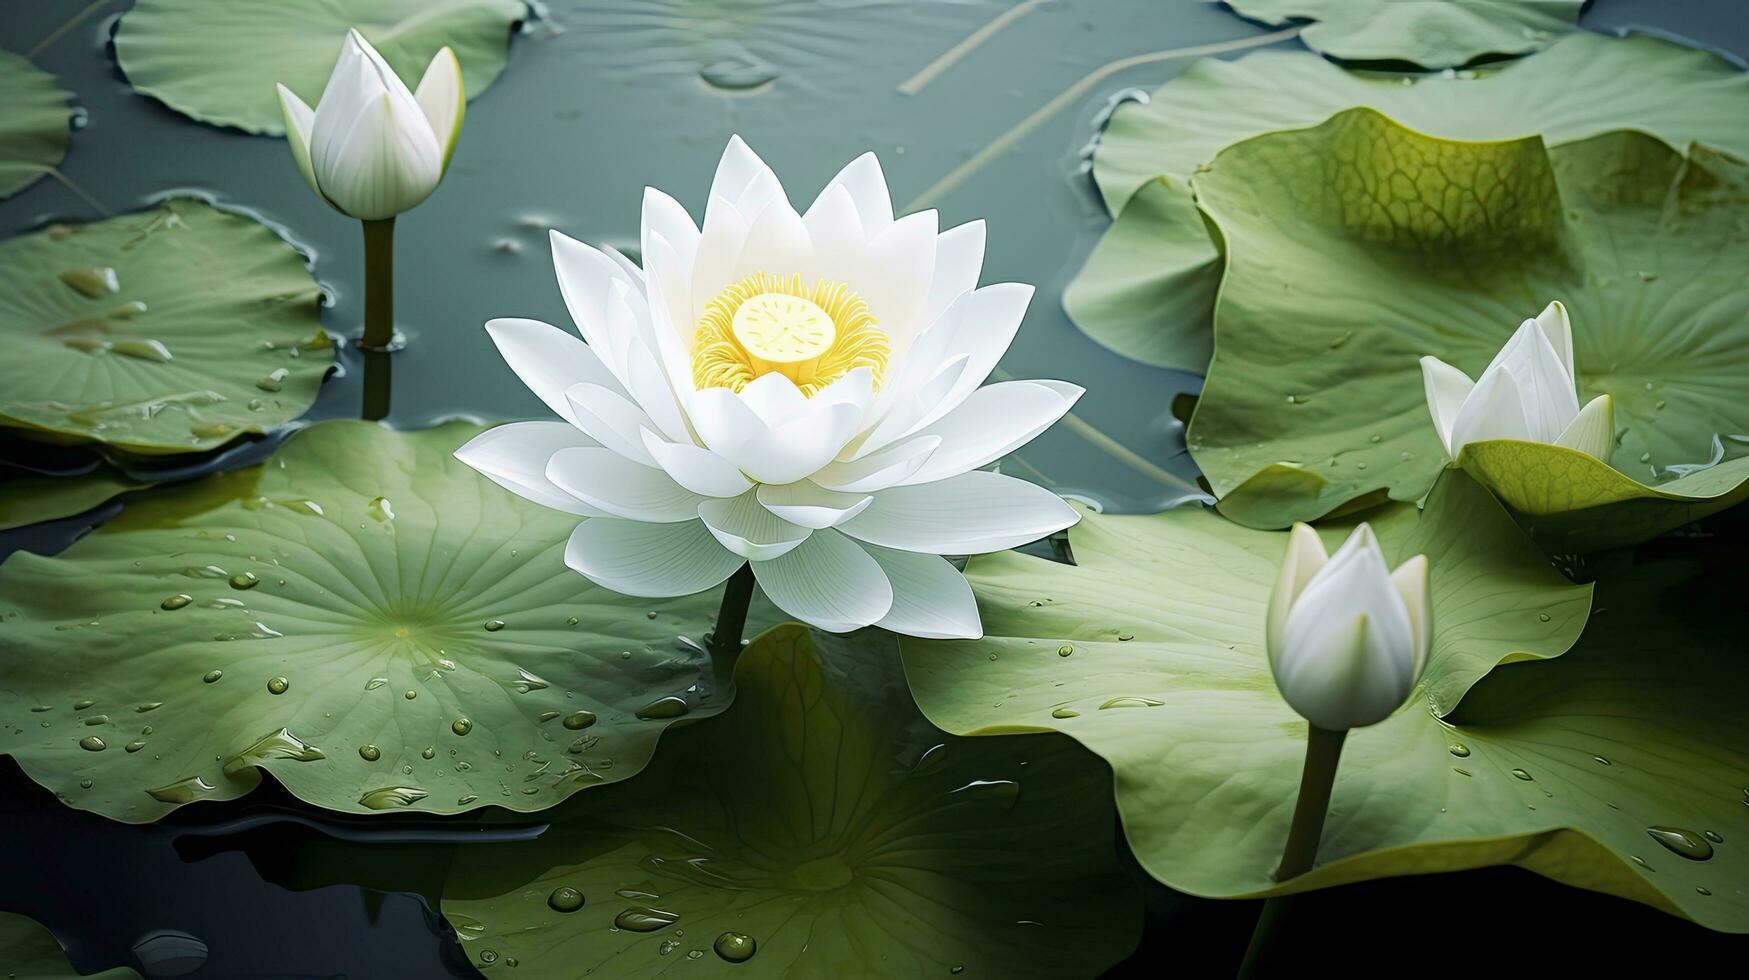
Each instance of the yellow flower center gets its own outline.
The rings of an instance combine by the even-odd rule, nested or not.
[[[707,303],[698,323],[693,356],[693,378],[698,387],[726,387],[738,392],[759,376],[774,372],[788,376],[808,398],[854,369],[870,368],[878,388],[890,354],[889,337],[878,328],[865,300],[843,283],[822,279],[805,288],[798,273],[787,278],[760,272],[731,285]]]

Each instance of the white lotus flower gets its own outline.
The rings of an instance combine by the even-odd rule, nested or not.
[[[1425,668],[1432,636],[1427,559],[1417,554],[1390,572],[1375,536],[1366,524],[1359,525],[1333,556],[1328,556],[1318,535],[1307,525],[1295,524],[1267,613],[1266,647],[1277,686],[1291,707],[1315,726],[1334,732],[1381,722],[1404,703]]]
[[[1560,444],[1606,461],[1614,445],[1613,404],[1609,395],[1598,395],[1581,409],[1577,400],[1571,325],[1563,303],[1552,301],[1536,319],[1525,320],[1475,383],[1458,369],[1434,357],[1421,357],[1427,403],[1437,430],[1449,456],[1455,459],[1467,443],[1497,438]]]
[[[1008,283],[977,288],[986,234],[980,221],[939,233],[934,210],[895,219],[881,169],[872,153],[852,161],[799,216],[773,173],[739,138],[732,138],[718,166],[701,230],[676,200],[652,188],[644,191],[640,269],[611,248],[598,250],[554,232],[552,242],[561,293],[585,341],[538,320],[496,319],[486,327],[514,371],[564,422],[519,422],[482,433],[455,454],[491,479],[532,500],[585,517],[568,542],[568,564],[600,585],[633,596],[669,596],[699,592],[722,582],[749,560],[767,598],[791,615],[828,631],[846,631],[871,624],[925,637],[978,637],[982,629],[969,585],[942,555],[990,552],[1026,543],[1073,524],[1077,514],[1057,496],[1028,482],[978,469],[1026,444],[1068,411],[1083,389],[1058,381],[1014,381],[980,387],[1012,340],[1032,295],[1031,286]]]
[[[466,101],[460,67],[454,52],[446,46],[434,56],[415,92],[411,92],[358,30],[349,30],[336,64],[314,111],[283,84],[277,86],[291,151],[304,178],[332,207],[356,219],[375,220],[391,218],[418,205],[436,189],[446,170],[461,126]]]

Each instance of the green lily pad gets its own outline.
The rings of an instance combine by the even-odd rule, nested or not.
[[[1239,15],[1275,26],[1310,21],[1299,37],[1309,48],[1335,59],[1365,62],[1409,62],[1427,68],[1457,67],[1483,57],[1524,55],[1543,48],[1556,36],[1574,29],[1585,0],[1224,0]]]
[[[523,812],[545,808],[585,787],[627,778],[645,765],[661,732],[677,717],[714,713],[709,657],[697,641],[719,602],[715,594],[652,602],[625,600],[567,569],[561,556],[576,519],[503,492],[449,456],[477,427],[456,423],[417,433],[400,433],[357,421],[310,426],[261,466],[147,494],[56,558],[15,553],[0,571],[0,749],[70,805],[129,822],[151,821],[193,800],[238,798],[269,773],[299,798],[328,809],[365,813],[394,809],[450,814],[490,805]]]
[[[44,476],[0,470],[0,531],[84,513],[124,492],[146,486],[105,465],[90,472],[75,476]]]
[[[148,455],[205,451],[293,420],[308,408],[333,360],[332,344],[320,326],[319,291],[299,253],[263,224],[191,199],[172,199],[150,210],[83,225],[60,225],[0,242],[0,335],[9,352],[0,362],[0,423],[32,437],[61,442],[98,441],[125,452]]]
[[[0,952],[4,953],[5,976],[22,980],[70,980],[84,976],[101,980],[139,980],[139,974],[129,968],[121,967],[83,976],[71,966],[65,952],[50,931],[38,922],[22,914],[0,911]]]
[[[1749,75],[1717,56],[1648,37],[1609,38],[1580,31],[1557,41],[1544,52],[1500,68],[1435,76],[1349,71],[1305,52],[1260,51],[1235,60],[1201,59],[1153,94],[1150,102],[1121,107],[1100,140],[1093,173],[1115,222],[1064,295],[1065,307],[1077,325],[1105,347],[1148,364],[1205,372],[1212,352],[1209,314],[1220,278],[1221,254],[1189,200],[1191,175],[1226,147],[1261,133],[1315,125],[1337,112],[1358,106],[1372,107],[1417,131],[1450,139],[1487,141],[1539,133],[1552,146],[1623,128],[1638,129],[1681,149],[1696,141],[1749,157]]]
[[[1131,951],[1141,932],[1140,892],[1115,865],[1109,770],[1066,738],[961,739],[934,731],[905,695],[891,636],[871,629],[846,639],[815,635],[792,623],[767,632],[749,646],[736,666],[737,703],[721,717],[670,734],[645,776],[572,801],[538,842],[464,847],[453,865],[441,907],[476,964],[489,975],[646,976],[675,972],[759,976],[1093,976]]]
[[[1503,502],[1534,537],[1553,553],[1581,553],[1637,544],[1749,499],[1749,457],[1734,458],[1654,486],[1643,484],[1587,454],[1559,446],[1513,440],[1492,440],[1465,445],[1459,460],[1462,467]]]
[[[317,105],[348,29],[356,27],[410,87],[416,84],[435,54],[447,45],[457,53],[468,98],[477,97],[494,81],[505,65],[512,26],[528,15],[523,0],[345,0],[279,0],[214,4],[201,0],[138,0],[121,19],[114,41],[118,62],[134,88],[197,120],[259,134],[284,135],[284,124],[274,85],[281,82],[312,106]]]
[[[1413,132],[1371,110],[1354,108],[1313,129],[1273,133],[1228,148],[1195,182],[1199,203],[1225,239],[1228,265],[1215,315],[1216,350],[1186,442],[1218,498],[1235,494],[1251,476],[1279,462],[1299,466],[1324,478],[1315,492],[1223,505],[1258,527],[1319,518],[1350,501],[1383,491],[1397,501],[1421,498],[1447,461],[1428,415],[1418,357],[1431,354],[1477,377],[1522,320],[1557,298],[1571,311],[1580,402],[1602,393],[1613,394],[1619,435],[1611,465],[1649,478],[1709,457],[1714,434],[1749,432],[1749,293],[1741,289],[1741,270],[1749,260],[1749,165],[1698,145],[1686,157],[1653,137],[1636,132],[1613,133],[1548,149],[1536,138],[1489,143],[1454,143]]]
[[[25,188],[60,163],[65,155],[69,139],[71,114],[68,94],[59,88],[52,75],[37,68],[24,57],[0,49],[0,103],[8,107],[0,120],[0,200]]]
[[[934,723],[964,734],[1066,731],[1110,762],[1127,837],[1144,868],[1171,887],[1206,897],[1260,896],[1384,877],[1514,863],[1567,884],[1626,897],[1727,931],[1749,931],[1749,842],[1743,831],[1745,788],[1749,785],[1749,725],[1738,703],[1749,673],[1742,651],[1732,576],[1673,559],[1599,585],[1595,625],[1584,632],[1590,589],[1561,580],[1485,491],[1455,470],[1435,489],[1419,519],[1411,505],[1390,505],[1373,522],[1392,562],[1418,551],[1429,556],[1436,639],[1422,687],[1395,716],[1348,736],[1316,870],[1284,886],[1273,881],[1297,791],[1306,727],[1274,688],[1264,649],[1264,616],[1287,535],[1239,527],[1204,509],[1182,508],[1147,517],[1086,516],[1070,533],[1076,568],[1013,554],[974,558],[968,568],[989,634],[983,641],[900,641],[907,675],[919,704]],[[1331,543],[1347,529],[1324,529]]]

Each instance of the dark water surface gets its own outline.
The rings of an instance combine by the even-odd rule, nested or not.
[[[990,227],[984,281],[1021,280],[1039,286],[1030,314],[1003,367],[1014,376],[1063,378],[1089,388],[1077,411],[1085,427],[1057,426],[1005,468],[1124,511],[1151,511],[1192,491],[1195,472],[1168,406],[1201,380],[1124,360],[1084,338],[1061,313],[1060,294],[1107,222],[1086,173],[1086,149],[1112,101],[1160,85],[1188,62],[1164,59],[1107,72],[1116,59],[1259,36],[1264,30],[1197,0],[1061,0],[1038,3],[938,74],[917,74],[1012,4],[975,0],[934,5],[797,0],[560,0],[512,42],[507,70],[469,109],[452,170],[435,196],[399,221],[397,310],[409,346],[394,356],[390,424],[417,428],[456,414],[489,419],[545,415],[545,410],[502,364],[480,324],[495,316],[528,316],[568,325],[546,250],[548,227],[587,241],[634,245],[642,186],[661,186],[697,213],[728,135],[739,132],[781,175],[793,201],[806,202],[843,163],[871,147],[879,153],[897,205],[940,208],[944,227],[982,216]],[[87,972],[128,962],[135,940],[156,929],[181,929],[208,945],[205,977],[474,977],[452,934],[418,893],[436,898],[427,857],[468,824],[435,820],[412,824],[283,822],[305,811],[269,786],[238,804],[194,804],[159,826],[128,827],[66,808],[0,758],[0,906],[44,920]],[[1746,945],[1630,903],[1557,887],[1522,871],[1505,869],[1333,889],[1300,923],[1304,964],[1321,969],[1497,970],[1610,965],[1620,945],[1741,963]],[[316,276],[335,297],[324,322],[334,334],[354,334],[362,313],[358,224],[327,209],[298,177],[284,142],[202,125],[131,92],[107,50],[118,0],[34,55],[86,111],[61,171],[110,212],[130,211],[171,192],[196,192],[275,224],[313,255]],[[1154,887],[1143,948],[1115,974],[1230,974],[1255,918],[1255,904],[1199,901]],[[1749,55],[1749,21],[1740,5],[1714,0],[1599,0],[1584,18],[1596,30],[1646,24],[1736,55]],[[70,188],[46,179],[0,205],[0,236],[100,214]],[[0,18],[0,47],[24,53],[85,6],[83,0],[9,0]],[[364,396],[360,355],[348,350],[309,418],[358,417]],[[0,536],[0,550],[53,550],[111,509]],[[236,449],[227,462],[254,460],[269,446]],[[539,819],[525,819],[504,833],[534,833]]]

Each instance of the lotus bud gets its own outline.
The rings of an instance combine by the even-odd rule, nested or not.
[[[1426,557],[1418,554],[1390,572],[1374,532],[1365,523],[1357,527],[1334,555],[1328,556],[1318,535],[1307,524],[1295,524],[1290,533],[1288,547],[1267,612],[1266,647],[1276,683],[1289,705],[1317,728],[1338,732],[1382,722],[1403,704],[1418,681],[1426,663],[1432,635],[1430,600]]]
[[[1512,439],[1561,445],[1606,461],[1614,445],[1613,406],[1610,395],[1599,395],[1580,409],[1576,392],[1572,331],[1564,304],[1551,302],[1537,318],[1524,321],[1475,383],[1462,371],[1434,357],[1421,357],[1427,402],[1434,424],[1449,456],[1455,459],[1467,443],[1495,439]]]
[[[290,147],[302,176],[325,201],[344,214],[365,221],[389,219],[419,204],[435,190],[446,171],[463,119],[465,97],[459,63],[452,49],[445,47],[435,55],[416,91],[410,91],[358,30],[350,30],[325,88],[314,111],[282,83],[278,89]]]

